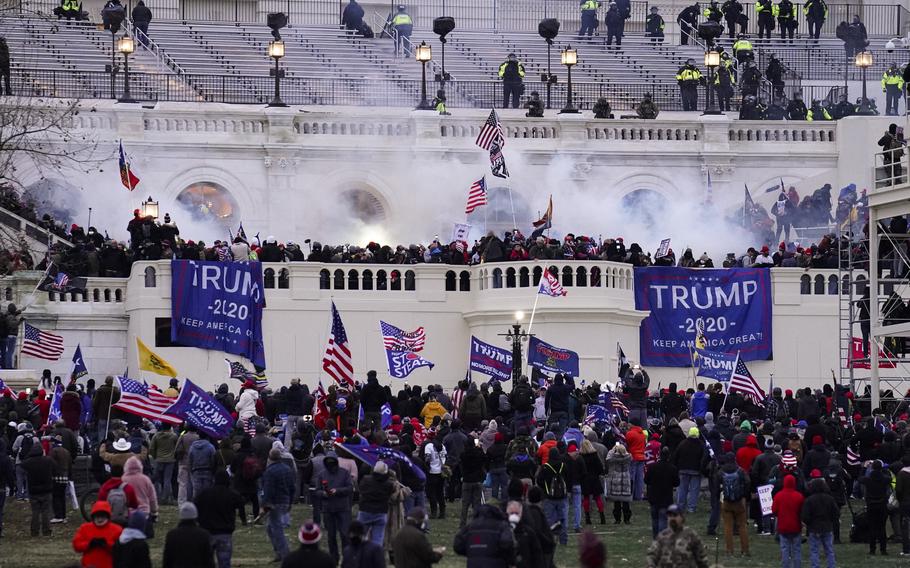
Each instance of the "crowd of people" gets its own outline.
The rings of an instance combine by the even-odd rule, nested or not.
[[[49,390],[0,396],[0,485],[31,505],[31,536],[52,536],[52,525],[67,522],[66,491],[77,456],[90,456],[91,470],[100,489],[88,521],[77,530],[71,545],[87,567],[149,566],[149,546],[161,508],[176,505],[179,524],[165,535],[162,565],[229,568],[236,525],[261,522],[280,566],[385,566],[387,557],[398,567],[427,568],[444,556],[431,524],[453,512],[460,527],[451,544],[455,553],[467,557],[469,566],[553,568],[556,549],[569,543],[569,532],[580,533],[579,566],[604,567],[607,544],[586,531],[594,524],[636,525],[631,502],[648,502],[652,540],[646,564],[654,568],[708,567],[700,530],[686,526],[685,516],[705,507],[710,513],[703,534],[723,534],[726,554],[750,555],[751,535],[777,534],[784,566],[799,565],[803,532],[808,535],[811,564],[836,566],[835,544],[845,541],[867,544],[870,554],[887,554],[889,541],[901,541],[901,555],[910,556],[910,390],[902,400],[886,392],[880,409],[842,386],[770,392],[764,401],[716,385],[651,390],[647,373],[634,364],[619,385],[578,382],[571,377],[520,379],[513,385],[460,381],[456,388],[405,386],[396,395],[370,371],[363,383],[312,391],[297,379],[274,392],[247,381],[236,396],[222,383],[214,396],[238,421],[227,438],[216,440],[190,426],[173,427],[110,408],[120,395],[111,377],[95,390],[94,380],[66,386],[59,420],[48,424]],[[286,537],[291,507],[309,504],[313,516],[296,531],[303,548],[291,553]],[[762,509],[758,487],[772,487],[772,510]],[[380,449],[372,462],[361,459],[351,449]],[[840,526],[844,506],[854,515],[849,533]],[[177,397],[181,386],[175,378],[164,395]],[[602,414],[589,412],[597,404],[609,410]],[[42,384],[52,385],[49,371]]]

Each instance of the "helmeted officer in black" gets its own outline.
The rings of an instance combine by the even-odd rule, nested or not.
[[[509,108],[509,102],[511,96],[511,108],[519,108],[520,98],[524,90],[523,79],[525,75],[525,70],[523,64],[519,61],[514,53],[509,53],[506,61],[501,64],[498,71],[498,76],[503,80],[503,108]]]

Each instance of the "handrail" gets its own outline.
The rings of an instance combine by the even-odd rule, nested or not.
[[[147,34],[142,34],[145,38],[145,42],[136,41],[141,45],[156,58],[159,68],[163,65],[173,70],[176,74],[181,75],[185,73],[184,69],[180,66],[178,62],[174,59],[156,42]],[[130,35],[138,40],[138,33],[142,33],[134,27],[135,26],[129,17],[124,17],[124,23]]]

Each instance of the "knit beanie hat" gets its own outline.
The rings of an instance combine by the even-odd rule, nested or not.
[[[299,529],[298,536],[299,541],[304,545],[313,545],[319,542],[321,538],[321,530],[318,524],[311,520],[307,520]]]
[[[198,518],[198,511],[195,505],[191,502],[185,502],[179,509],[179,520],[194,520]]]

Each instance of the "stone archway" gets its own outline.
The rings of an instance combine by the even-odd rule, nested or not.
[[[240,219],[240,211],[236,199],[225,187],[215,182],[201,181],[190,184],[180,191],[176,198],[176,202],[190,215],[194,222],[209,223],[232,226],[237,225]]]

